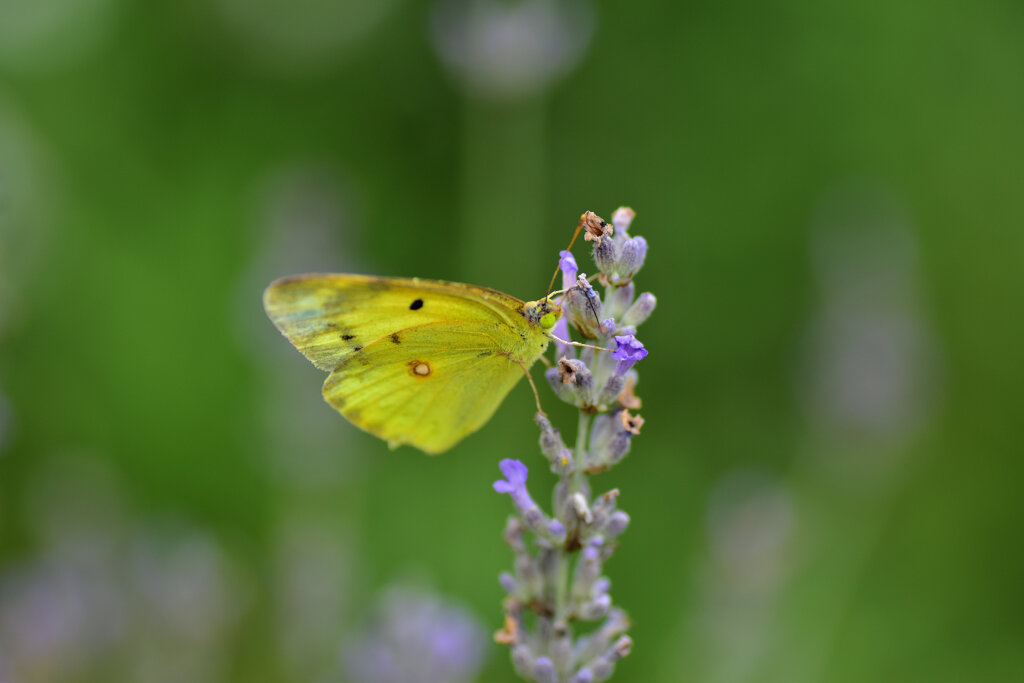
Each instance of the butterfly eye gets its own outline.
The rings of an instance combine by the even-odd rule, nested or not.
[[[547,313],[541,317],[539,321],[540,325],[543,329],[549,329],[553,328],[557,321],[557,316],[552,313]]]

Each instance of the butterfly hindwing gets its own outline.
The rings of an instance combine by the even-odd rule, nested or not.
[[[357,426],[389,441],[392,445],[409,444],[429,453],[439,453],[446,450],[487,421],[523,374],[521,367],[503,351],[492,322],[466,322],[454,329],[442,322],[412,327],[377,341],[346,358],[325,381],[323,392],[326,400]]]

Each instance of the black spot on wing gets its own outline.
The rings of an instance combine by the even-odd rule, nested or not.
[[[345,341],[349,341],[355,338],[355,336],[351,334],[344,334],[340,337]]]
[[[395,344],[400,344],[401,342],[400,338],[398,333],[393,333],[390,337],[391,342]]]
[[[358,352],[358,351],[362,350],[363,347],[361,346],[355,346],[353,349],[354,352]]]
[[[424,303],[422,299],[418,298],[412,302],[409,306],[410,310],[418,310],[423,307]]]

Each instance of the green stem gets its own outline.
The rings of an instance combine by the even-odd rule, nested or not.
[[[571,569],[571,553],[562,548],[558,557],[557,580],[555,596],[555,626],[567,625],[569,596],[571,589],[570,583]],[[585,474],[582,467],[586,451],[589,432],[592,415],[581,410],[579,417],[577,435],[574,451],[575,466],[569,484],[569,495],[581,491],[585,480]]]
[[[556,586],[554,617],[554,624],[558,627],[567,623],[570,585],[570,561],[569,554],[562,548],[558,555],[557,581]]]
[[[582,490],[585,478],[585,474],[583,468],[583,463],[585,459],[591,422],[592,418],[592,414],[584,411],[580,411],[574,455],[575,462],[570,489],[570,494],[577,492]]]

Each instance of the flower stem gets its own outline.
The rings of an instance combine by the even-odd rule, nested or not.
[[[564,548],[560,548],[558,554],[557,580],[555,598],[554,623],[557,628],[568,624],[568,605],[570,592],[571,560],[572,553]],[[582,464],[586,454],[587,440],[593,415],[584,411],[580,411],[574,452],[575,466],[569,480],[569,496],[584,489],[585,475]]]
[[[592,418],[592,414],[588,412],[581,410],[579,415],[578,424],[574,454],[575,464],[570,485],[570,494],[581,491],[585,480],[585,474],[583,465],[586,455],[588,437]]]
[[[558,552],[558,558],[557,579],[553,623],[557,629],[568,623],[568,612],[570,588],[569,584],[570,580],[570,561],[569,554],[562,547]]]

